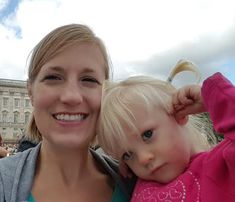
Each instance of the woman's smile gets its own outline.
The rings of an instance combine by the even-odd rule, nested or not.
[[[54,117],[54,118],[60,121],[71,122],[75,122],[85,120],[83,119],[87,118],[88,114],[76,113],[72,114],[66,113],[59,113],[52,116]]]

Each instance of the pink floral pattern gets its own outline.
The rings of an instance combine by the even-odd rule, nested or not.
[[[164,185],[151,181],[152,182],[141,180],[141,179],[137,182],[132,198],[131,202],[174,202],[195,201],[199,201],[200,191],[200,185],[198,180],[193,174],[191,171],[187,171],[182,175],[172,182],[166,185]]]

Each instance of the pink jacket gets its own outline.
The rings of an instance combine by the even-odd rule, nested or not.
[[[216,73],[204,81],[202,88],[202,95],[207,109],[213,122],[214,127],[216,131],[224,135],[224,140],[210,151],[200,153],[194,156],[185,172],[169,184],[161,184],[154,182],[146,181],[139,179],[136,184],[131,201],[134,202],[209,202],[230,202],[235,201],[235,86],[229,81],[220,73]]]

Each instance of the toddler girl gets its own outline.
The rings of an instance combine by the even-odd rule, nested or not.
[[[104,88],[99,124],[99,143],[105,152],[127,165],[138,178],[132,197],[132,202],[162,201],[166,202],[173,201],[203,201],[210,202],[233,201],[235,196],[235,87],[221,73],[217,73],[204,81],[202,87],[195,85],[187,86],[177,90],[168,82],[161,81],[153,78],[145,77],[133,77],[118,83],[105,83]],[[190,114],[205,112],[209,112],[211,118],[216,131],[224,135],[224,140],[213,148],[210,148],[207,137],[194,127],[197,123],[191,118]]]

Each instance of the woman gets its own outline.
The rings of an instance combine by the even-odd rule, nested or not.
[[[28,129],[28,133],[32,139],[42,141],[36,147],[7,158],[1,159],[0,164],[0,201],[41,201],[45,202],[50,201],[67,201],[71,202],[76,201],[85,201],[83,202],[96,201],[104,202],[111,201],[128,201],[129,194],[127,186],[129,182],[125,182],[118,177],[117,170],[117,164],[106,156],[101,154],[94,150],[90,149],[90,147],[95,138],[96,130],[96,124],[99,113],[101,96],[102,84],[104,80],[109,78],[109,63],[107,53],[105,47],[102,42],[87,26],[75,24],[71,24],[57,28],[51,32],[41,40],[33,50],[29,66],[28,77],[28,93],[34,108],[33,115]]]

